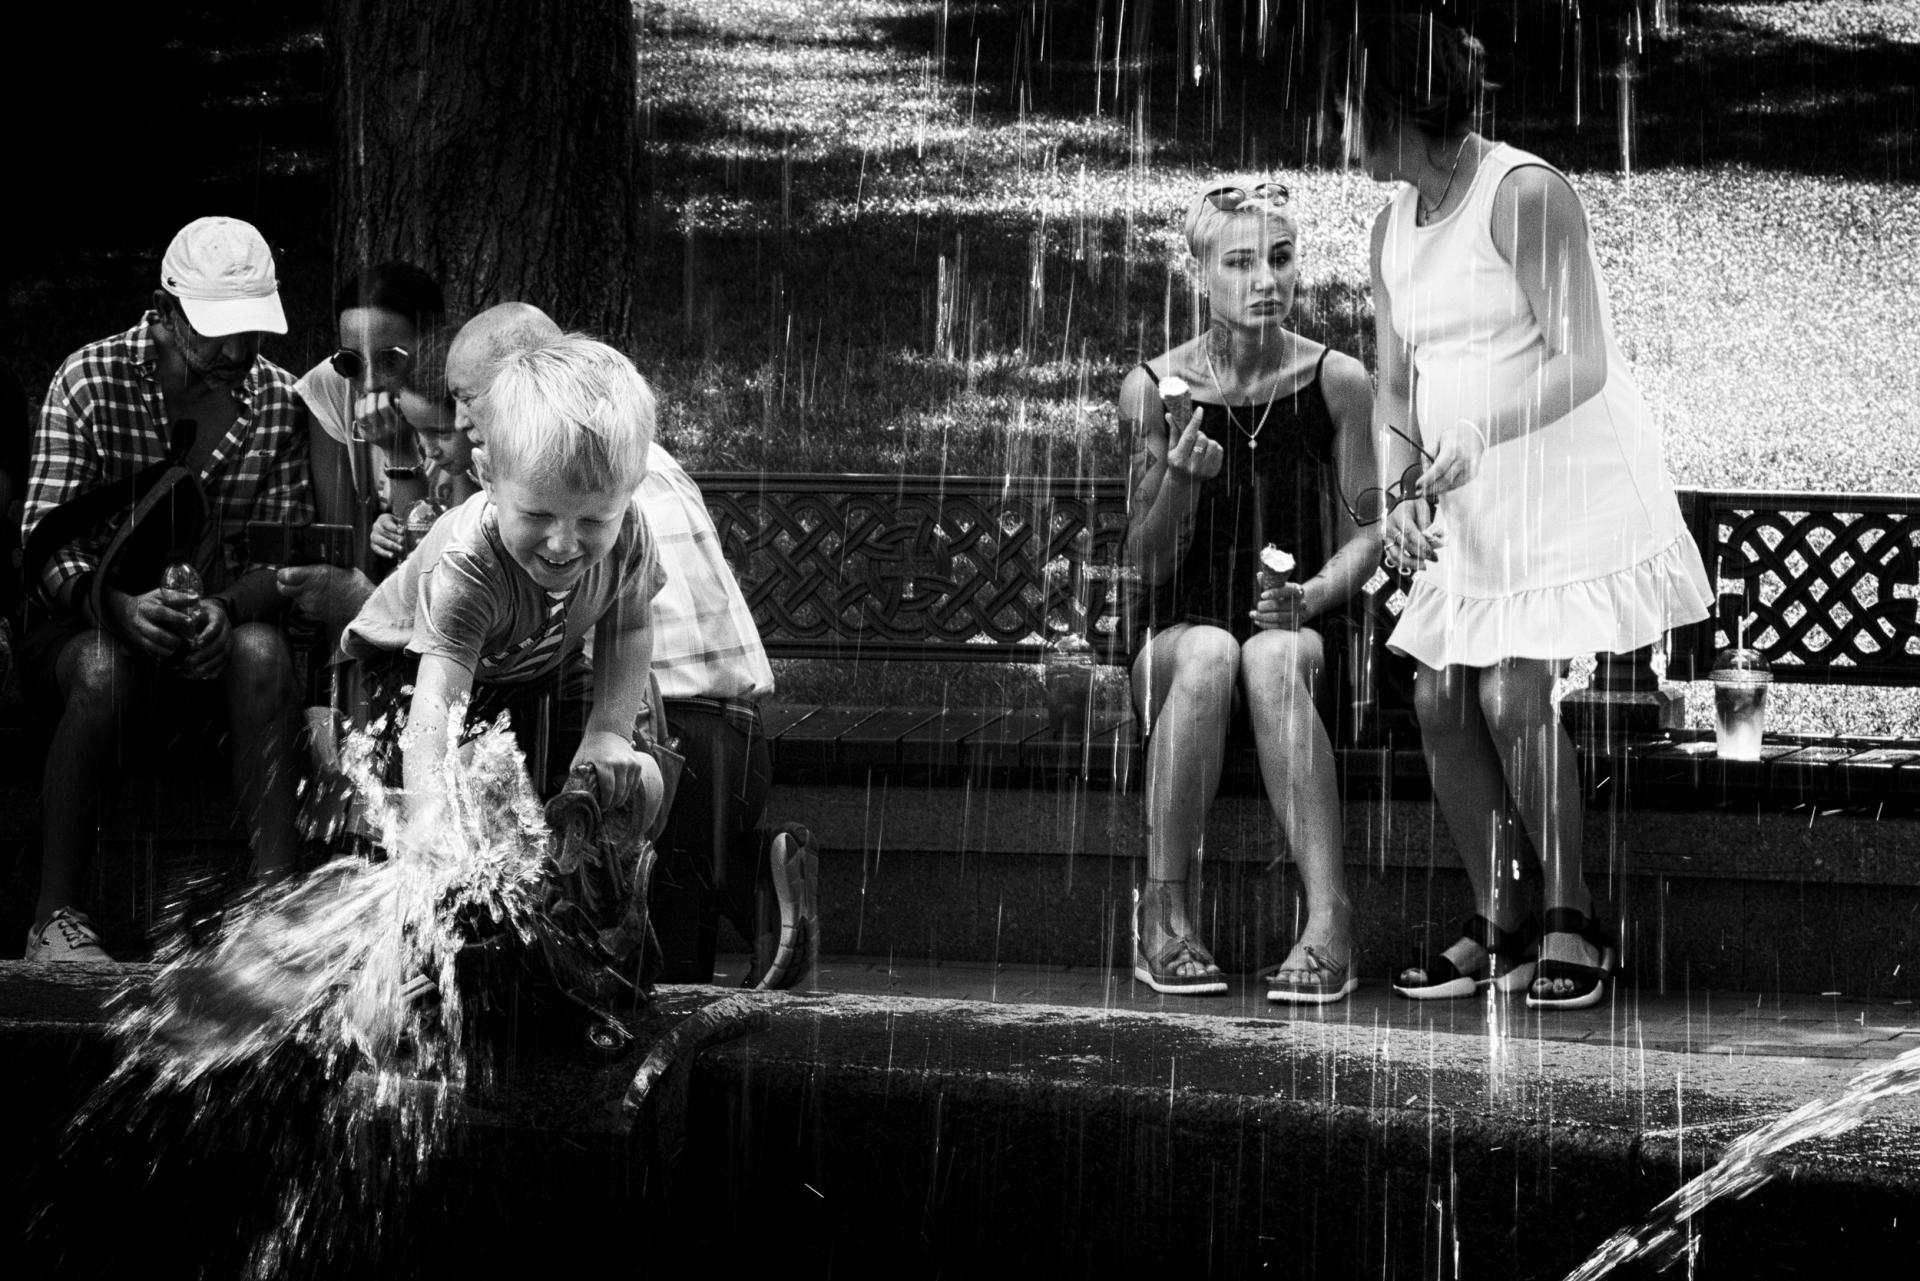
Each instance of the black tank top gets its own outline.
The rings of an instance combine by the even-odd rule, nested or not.
[[[1186,621],[1220,626],[1244,641],[1256,630],[1250,616],[1258,596],[1257,573],[1261,548],[1270,543],[1291,554],[1297,562],[1292,581],[1304,581],[1327,562],[1335,498],[1332,492],[1335,426],[1320,386],[1328,348],[1316,363],[1312,377],[1293,392],[1260,405],[1225,406],[1194,400],[1203,413],[1200,429],[1225,449],[1221,473],[1201,485],[1192,540],[1170,579],[1150,593],[1142,623],[1155,629]],[[1257,431],[1257,449],[1249,438]]]

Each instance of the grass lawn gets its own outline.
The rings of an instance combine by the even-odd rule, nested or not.
[[[1316,123],[1311,64],[1276,26],[1268,59],[1251,56],[1260,34],[1237,6],[1200,83],[1177,62],[1171,26],[1143,61],[1116,56],[1117,0],[645,0],[639,5],[647,250],[634,354],[662,392],[664,438],[690,466],[735,469],[1118,474],[1121,464],[1110,397],[1128,366],[1193,332],[1196,303],[1181,271],[1176,219],[1197,182],[1228,169],[1276,170],[1295,192],[1306,278],[1300,328],[1371,361],[1365,232],[1388,189],[1336,166]],[[1620,173],[1615,81],[1588,76],[1578,94],[1536,71],[1497,105],[1493,131],[1563,164],[1588,203],[1624,349],[1664,431],[1675,479],[1695,486],[1910,491],[1920,422],[1920,361],[1914,358],[1920,248],[1920,18],[1894,0],[1728,4],[1670,0],[1666,29],[1649,33],[1630,134],[1632,174]],[[246,30],[246,49],[279,48],[275,58],[211,58],[213,73],[257,76],[264,90],[227,85],[222,108],[262,123],[251,170],[240,146],[199,190],[286,233],[285,271],[296,329],[277,354],[292,366],[325,352],[324,111],[316,112],[315,5],[292,4],[280,35]],[[78,250],[8,288],[9,357],[36,391],[66,350],[129,323],[166,230]],[[1802,698],[1784,689],[1785,723],[1812,730],[1920,731],[1920,700]],[[842,672],[789,664],[786,693],[841,698],[925,697],[954,673]],[[960,697],[1037,697],[1030,672],[960,673]],[[1546,65],[1565,50],[1519,50]]]
[[[944,6],[936,0],[774,4],[771,0],[667,0],[647,6],[641,81],[658,223],[657,280],[680,307],[652,309],[641,358],[669,393],[668,429],[676,449],[709,465],[749,468],[1015,472],[1121,468],[1110,395],[1128,366],[1194,331],[1194,303],[1179,266],[1178,212],[1198,181],[1249,164],[1279,172],[1295,193],[1307,283],[1301,328],[1370,360],[1365,234],[1388,189],[1350,171],[1303,167],[1285,106],[1224,131],[1163,104],[1130,116],[1121,75],[1063,42],[1045,64],[1050,84],[1021,93],[1019,60],[1006,50],[1009,6]],[[1920,196],[1913,185],[1863,173],[1812,173],[1804,155],[1777,169],[1746,161],[1652,164],[1626,175],[1610,164],[1571,172],[1590,212],[1623,346],[1664,431],[1676,481],[1695,486],[1910,491],[1920,416],[1920,364],[1911,353],[1920,300]],[[1694,76],[1739,76],[1736,37],[1763,48],[1807,38],[1845,50],[1916,37],[1901,5],[1677,6],[1694,25],[1673,30],[1641,93],[1641,153],[1662,156],[1661,130],[1680,132]],[[1920,724],[1920,700],[1844,699],[1779,689],[1781,721],[1810,731],[1911,732]],[[1548,156],[1595,153],[1592,140],[1553,119],[1526,138]],[[1809,104],[1762,88],[1727,95],[1741,121]],[[843,678],[786,673],[789,693],[833,695]],[[1885,155],[1912,156],[1912,115],[1902,136],[1895,104]],[[1866,91],[1837,72],[1822,101],[1848,102]],[[893,692],[884,673],[873,673],[876,700]],[[980,71],[953,51],[978,45]],[[1711,722],[1702,689],[1693,716]],[[1729,152],[1745,155],[1736,120]]]

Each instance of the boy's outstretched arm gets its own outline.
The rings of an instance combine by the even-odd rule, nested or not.
[[[615,624],[619,611],[613,611],[597,625],[594,655],[594,699],[582,742],[569,768],[591,763],[597,772],[602,804],[609,809],[621,808],[642,788],[645,796],[658,798],[665,789],[657,765],[650,754],[636,750],[633,741],[635,723],[646,702],[653,643],[650,625],[620,628]]]
[[[453,659],[438,655],[423,655],[420,660],[402,743],[404,785],[408,795],[407,816],[410,821],[435,812],[441,799],[436,773],[448,749],[448,724],[453,706],[471,693],[472,671]]]

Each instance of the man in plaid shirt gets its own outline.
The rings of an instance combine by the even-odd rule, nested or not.
[[[42,887],[24,957],[41,963],[110,961],[81,905],[85,873],[118,766],[124,722],[137,707],[162,725],[208,706],[217,687],[230,732],[234,787],[253,842],[256,872],[273,877],[291,871],[295,855],[294,667],[277,620],[283,605],[271,570],[246,564],[244,530],[249,519],[301,525],[312,521],[304,416],[288,373],[258,355],[264,334],[286,332],[270,249],[253,226],[233,219],[201,218],[180,231],[166,253],[153,309],[133,329],[86,346],[67,359],[50,386],[36,435],[23,524],[26,537],[62,505],[168,458],[173,424],[190,419],[198,426],[182,460],[206,494],[206,528],[193,558],[209,594],[96,578],[121,515],[53,550],[32,586],[40,615],[19,648],[29,688],[43,693],[57,719],[44,772]]]

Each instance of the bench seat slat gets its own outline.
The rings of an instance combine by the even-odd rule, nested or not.
[[[1920,792],[1920,750],[1901,748],[1873,748],[1834,765],[1835,789],[1852,804],[1878,804]]]
[[[1818,802],[1821,798],[1831,796],[1830,787],[1835,778],[1833,766],[1858,754],[1858,749],[1841,746],[1809,746],[1771,758],[1769,762],[1768,786],[1775,800]]]
[[[1061,735],[1045,729],[1021,745],[1020,764],[1025,768],[1043,771],[1056,771],[1110,784],[1118,777],[1124,779],[1131,766],[1121,766],[1117,761],[1136,750],[1137,738],[1129,740],[1123,750],[1120,736],[1124,728],[1134,724],[1132,711],[1125,709],[1094,710],[1081,733]]]
[[[901,763],[900,743],[906,735],[938,717],[939,709],[885,707],[870,710],[874,713],[839,735],[836,760],[843,766],[891,767]]]
[[[838,748],[842,736],[877,714],[880,709],[872,707],[824,707],[787,729],[780,737],[779,746],[783,762],[794,767],[825,767],[840,763]]]
[[[1048,729],[1048,717],[1044,708],[1021,708],[995,720],[967,738],[964,744],[964,758],[969,766],[977,770],[1008,769],[1021,765],[1021,747],[1029,740],[1046,733]]]
[[[962,744],[965,739],[1008,714],[1006,709],[967,708],[942,710],[937,715],[902,735],[899,741],[900,760],[903,765],[948,768],[958,766],[962,760]]]
[[[821,709],[820,705],[773,702],[763,702],[760,707],[763,730],[768,738],[777,742],[792,728]]]

